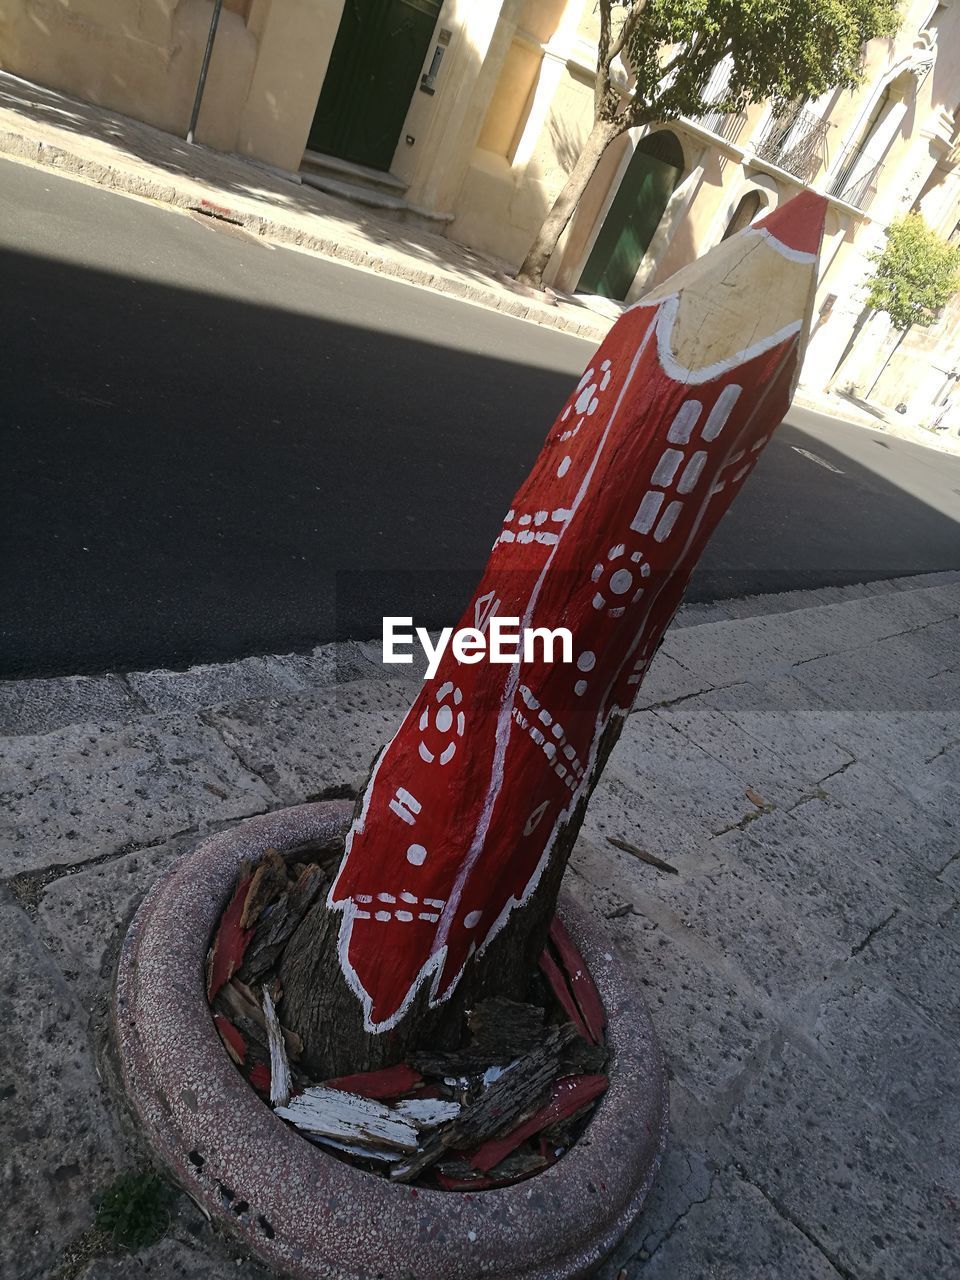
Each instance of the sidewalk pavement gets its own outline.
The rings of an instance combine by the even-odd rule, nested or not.
[[[669,1280],[892,1280],[960,1274],[960,572],[683,609],[665,641],[593,800],[566,879],[567,889],[604,920],[612,941],[632,960],[653,1011],[671,1075],[672,1129],[667,1158],[642,1218],[601,1276]],[[132,914],[154,877],[202,836],[269,809],[355,788],[415,693],[415,670],[380,666],[377,644],[352,643],[195,669],[0,684],[0,925],[5,942],[0,968],[1,1201],[7,1206],[0,1272],[12,1280],[264,1276],[181,1195],[165,1239],[135,1255],[109,1255],[92,1227],[91,1197],[115,1176],[149,1162],[119,1097],[105,1031],[116,950]],[[675,865],[672,876],[611,847],[606,837],[622,837]]]
[[[301,184],[296,178],[238,155],[230,155],[194,144],[148,125],[0,72],[0,156],[39,164],[121,192],[224,219],[274,242],[293,246],[595,341],[601,342],[614,321],[563,294],[553,306],[544,294],[524,288],[506,274],[508,265],[413,223],[396,220]]]
[[[947,431],[936,431],[913,423],[900,415],[855,399],[848,395],[812,390],[801,385],[794,398],[793,405],[815,411],[835,418],[938,451],[960,456],[960,437]]]

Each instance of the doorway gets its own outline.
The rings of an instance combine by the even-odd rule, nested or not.
[[[668,130],[660,130],[641,139],[628,165],[580,278],[577,290],[623,301],[626,297],[670,199],[683,174],[684,161],[682,147],[676,135]]]
[[[442,0],[346,0],[308,140],[309,149],[375,169],[388,172],[442,6]]]

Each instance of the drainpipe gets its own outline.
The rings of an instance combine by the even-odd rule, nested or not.
[[[194,102],[186,138],[187,144],[194,144],[194,136],[202,101],[212,52],[213,45],[217,30],[222,6],[222,0],[214,0],[213,12],[209,29]]]

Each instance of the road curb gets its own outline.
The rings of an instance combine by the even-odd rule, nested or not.
[[[604,339],[610,327],[594,320],[575,321],[545,304],[444,274],[427,266],[416,266],[387,254],[364,250],[355,245],[341,245],[335,237],[307,232],[285,220],[251,213],[228,202],[230,197],[222,193],[223,202],[206,199],[171,182],[152,178],[132,170],[110,166],[75,151],[8,129],[0,128],[0,155],[13,160],[23,161],[86,180],[98,186],[237,224],[258,237],[277,244],[290,246],[413,285],[598,343]]]

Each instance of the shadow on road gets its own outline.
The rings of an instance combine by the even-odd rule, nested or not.
[[[308,648],[327,639],[379,635],[384,613],[410,615],[428,627],[454,622],[474,585],[513,493],[574,381],[567,374],[388,333],[13,253],[0,254],[5,371],[4,569],[0,675],[10,677],[172,666]],[[812,464],[788,446],[810,440],[787,425],[718,531],[692,586],[694,600],[856,581],[957,566],[957,524],[840,453],[832,460],[843,475]]]

